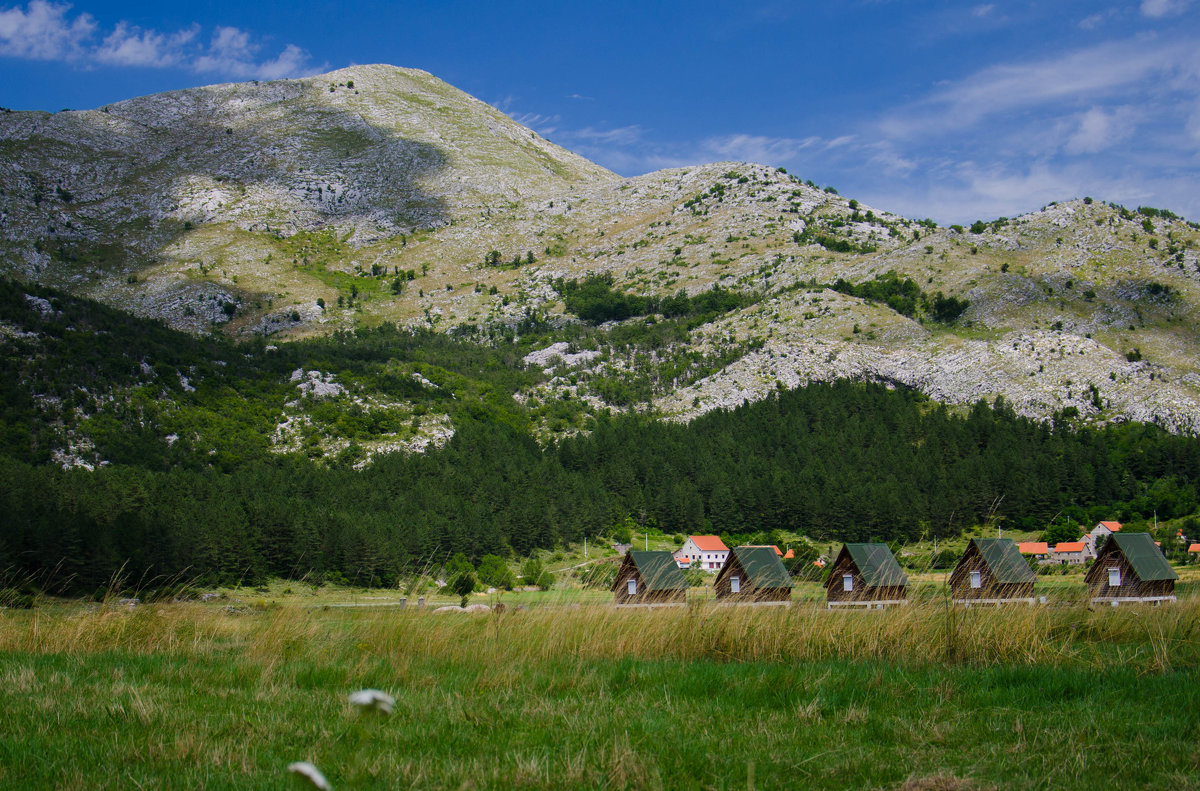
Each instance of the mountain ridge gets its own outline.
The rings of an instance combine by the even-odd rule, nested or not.
[[[61,287],[191,331],[293,337],[383,323],[496,336],[533,320],[568,329],[581,324],[565,307],[560,283],[606,275],[619,293],[698,296],[715,287],[745,295],[748,303],[692,328],[662,347],[618,349],[593,336],[595,356],[564,363],[522,397],[538,405],[566,397],[583,399],[595,410],[652,409],[677,421],[813,381],[850,377],[901,384],[951,404],[1001,396],[1021,414],[1043,418],[1065,413],[1084,421],[1143,420],[1189,434],[1200,431],[1200,341],[1191,322],[1200,299],[1197,227],[1163,210],[1134,211],[1088,199],[1058,203],[1024,216],[947,228],[890,214],[770,167],[729,161],[621,178],[539,137],[500,112],[421,71],[371,64],[300,80],[224,84],[131,99],[82,113],[7,113],[0,117],[0,228],[0,267],[8,275]],[[864,293],[891,272],[924,295],[907,314]],[[597,382],[648,380],[635,402],[604,396]],[[967,304],[951,322],[937,321],[926,306],[942,294]],[[697,353],[709,362],[682,365]]]

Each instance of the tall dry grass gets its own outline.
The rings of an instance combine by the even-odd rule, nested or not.
[[[897,664],[1040,665],[1100,668],[1120,663],[1148,672],[1200,667],[1200,601],[1192,599],[1160,607],[1062,608],[1014,606],[963,610],[932,599],[881,611],[829,611],[811,603],[779,607],[725,606],[704,602],[677,608],[629,609],[606,606],[546,606],[500,613],[452,614],[390,610],[314,609],[291,605],[255,609],[235,615],[208,605],[189,603],[141,605],[135,608],[79,605],[26,612],[0,610],[0,651],[67,654],[118,651],[208,656],[231,650],[257,658],[265,668],[292,661],[354,663],[381,660],[399,664],[414,658],[521,665],[567,658],[592,660],[653,659],[790,662],[835,660],[888,662]]]

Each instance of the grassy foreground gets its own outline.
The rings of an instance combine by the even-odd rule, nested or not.
[[[372,609],[253,608],[234,614],[212,605],[64,606],[26,612],[0,610],[0,784],[23,788],[287,788],[286,764],[307,759],[322,769],[336,788],[908,788],[1200,788],[1200,601],[1159,608],[1034,608],[950,611],[934,603],[881,612],[829,612],[805,605],[782,608],[693,607],[647,611],[580,606],[470,615]],[[366,686],[384,689],[398,698],[393,716],[359,716],[346,701],[347,693]]]

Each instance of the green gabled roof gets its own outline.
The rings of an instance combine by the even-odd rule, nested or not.
[[[1177,580],[1178,576],[1148,533],[1131,533],[1117,532],[1108,537],[1108,542],[1114,542],[1139,578],[1144,581]]]
[[[672,553],[668,551],[629,551],[629,556],[646,585],[648,591],[677,590],[686,590],[689,586]]]
[[[908,579],[901,569],[889,547],[882,543],[847,543],[845,548],[858,569],[866,585],[871,586],[887,587],[907,585]]]
[[[730,550],[745,573],[749,582],[756,588],[790,588],[792,583],[790,576],[772,547],[737,547]]]
[[[1021,555],[1017,546],[1011,539],[995,538],[976,538],[971,541],[976,547],[998,584],[1015,584],[1036,582],[1036,575]]]

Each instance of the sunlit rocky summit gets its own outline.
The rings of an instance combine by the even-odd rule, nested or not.
[[[538,136],[499,111],[420,71],[376,65],[351,67],[313,78],[211,86],[137,98],[89,111],[0,113],[0,274],[59,287],[192,331],[287,338],[388,322],[443,331],[473,327],[484,337],[535,320],[563,325],[581,320],[567,311],[557,281],[611,274],[614,290],[641,295],[699,294],[715,287],[749,296],[745,305],[690,330],[687,340],[669,348],[620,353],[565,347],[530,359],[553,375],[524,399],[583,398],[595,409],[651,409],[679,421],[813,381],[848,377],[906,385],[952,405],[1000,396],[1019,413],[1044,418],[1059,413],[1087,423],[1139,419],[1191,434],[1200,431],[1199,227],[1160,209],[1126,208],[1075,195],[1020,218],[986,218],[966,229],[900,217],[769,166],[725,162],[622,178]],[[580,385],[585,378],[633,376],[639,353],[662,359],[694,353],[723,361],[718,370],[656,382],[649,402],[611,403]],[[929,297],[939,294],[968,304],[948,321],[854,293],[891,272]]]

